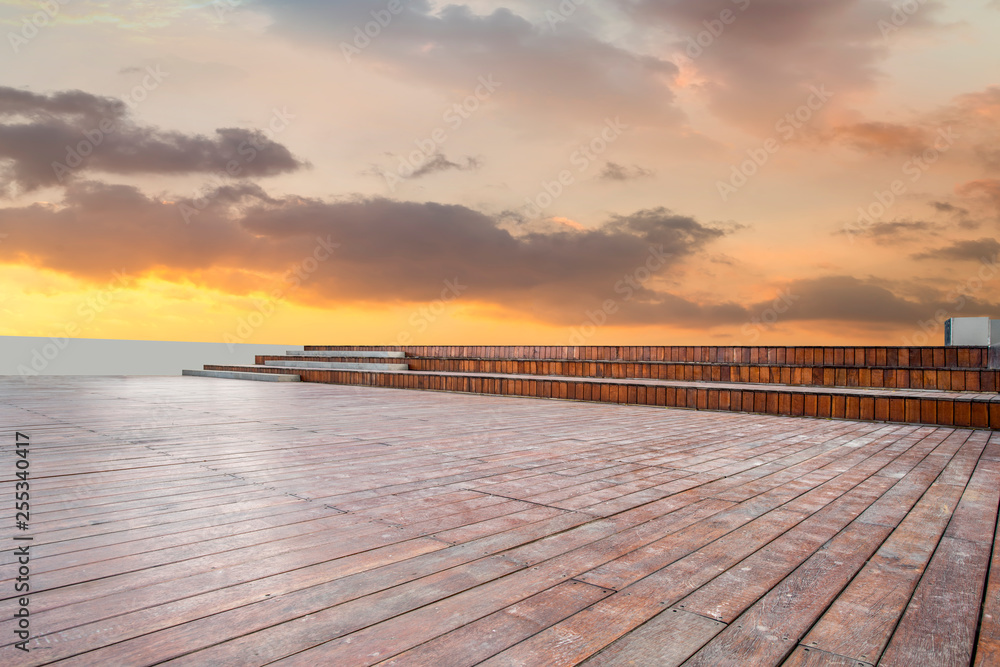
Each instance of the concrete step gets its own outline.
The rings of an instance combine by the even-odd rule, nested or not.
[[[361,351],[339,350],[322,351],[308,350],[303,351],[289,350],[285,352],[287,356],[300,357],[339,358],[370,358],[379,359],[394,358],[405,358],[405,353],[400,351]]]
[[[307,361],[299,361],[284,359],[272,359],[265,360],[264,365],[270,367],[293,368],[301,368],[348,371],[407,371],[409,368],[408,364],[402,363],[395,364],[391,363],[362,363]]]
[[[182,375],[186,376],[209,377],[214,378],[244,380],[271,382],[296,382],[300,381],[300,376],[292,374],[267,373],[247,371],[205,370],[183,370]]]
[[[790,386],[767,384],[680,381],[639,378],[574,378],[561,376],[413,371],[406,373],[365,372],[307,368],[301,372],[302,381],[335,384],[573,400],[794,416],[949,426],[1000,430],[1000,394],[993,392],[950,392],[921,389],[891,389]],[[256,367],[209,366],[217,370],[251,371]]]

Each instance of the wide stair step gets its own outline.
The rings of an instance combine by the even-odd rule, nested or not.
[[[1000,371],[996,348],[975,347],[947,348],[859,348],[587,347],[363,347],[309,346],[303,351],[291,351],[285,357],[257,356],[256,366],[205,366],[212,370],[258,373],[297,374],[306,382],[587,401],[794,416],[1000,429]],[[389,358],[343,361],[339,353],[394,353],[405,357],[406,364],[382,363]],[[390,371],[381,366],[402,366]]]
[[[274,382],[296,382],[300,381],[300,376],[293,374],[277,374],[248,371],[222,370],[183,370],[182,375],[187,376],[206,377],[227,379]]]
[[[405,358],[405,353],[400,351],[354,351],[342,350],[324,351],[308,350],[302,351],[290,350],[286,352],[286,356],[291,357],[343,358],[353,358],[362,359],[366,358],[375,359],[400,359]]]
[[[305,346],[305,352],[325,351],[377,352],[392,351],[403,353],[409,358],[515,359],[640,362],[645,361],[663,361],[697,363],[720,363],[907,368],[985,368],[1000,369],[1000,345],[990,348],[978,346],[930,347],[859,347],[761,346],[749,347],[715,346],[406,346]]]
[[[265,366],[292,368],[302,368],[336,370],[355,371],[406,371],[410,367],[405,363],[394,364],[388,363],[365,363],[308,361],[300,360],[290,360],[286,358],[273,358],[267,357],[264,363]]]
[[[604,378],[641,378],[703,382],[728,382],[840,387],[868,387],[873,388],[993,391],[1000,389],[1000,370],[976,368],[906,368],[855,366],[810,366],[774,364],[770,365],[723,362],[605,361],[584,361],[553,359],[490,359],[451,357],[412,357],[407,360],[411,370],[443,372],[520,374]]]

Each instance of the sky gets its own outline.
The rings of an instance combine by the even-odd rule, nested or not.
[[[941,345],[945,317],[1000,316],[1000,39],[1000,0],[575,0],[438,2],[430,0],[7,1],[0,10],[0,335],[278,344],[483,345]]]

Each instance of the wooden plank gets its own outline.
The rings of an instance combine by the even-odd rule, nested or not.
[[[580,572],[584,572],[628,549],[633,537],[627,534],[613,535],[600,539],[615,524],[611,519],[600,521],[503,554],[502,562],[524,568],[552,557],[548,567],[524,569],[501,579],[475,582],[480,587],[451,601],[465,605],[488,605],[495,609],[540,591]],[[407,611],[398,605],[405,604],[421,605],[395,591],[376,594],[375,600],[359,600],[311,613],[308,624],[287,623],[271,628],[262,628],[252,635],[221,644],[207,651],[194,662],[179,660],[177,664],[203,664],[206,660],[214,665],[240,664],[251,647],[265,647],[252,649],[269,661],[298,652],[379,621],[386,617]],[[421,595],[427,588],[430,595],[441,595],[441,585],[435,582],[416,581],[406,585]],[[463,571],[482,567],[478,561],[451,571],[459,583],[469,581]],[[453,595],[459,591],[447,591]]]
[[[322,608],[337,601],[337,594],[350,599],[397,585],[462,564],[486,554],[497,552],[579,524],[587,520],[576,516],[561,516],[447,549],[443,543],[427,540],[410,542],[416,550],[427,549],[425,556],[397,545],[319,564],[276,576],[255,579],[242,584],[216,590],[210,590],[224,584],[213,571],[199,577],[210,584],[208,593],[196,593],[203,587],[195,576],[182,581],[189,591],[178,590],[178,583],[171,582],[123,593],[116,598],[108,597],[81,603],[76,610],[66,607],[67,612],[79,614],[87,624],[83,626],[85,635],[74,647],[61,647],[75,651],[85,651],[155,630],[163,633],[153,640],[189,632],[188,626],[173,627],[256,602],[272,605],[284,594],[288,600],[290,614],[295,608],[294,599],[301,598],[300,608],[307,609],[314,593],[322,594],[315,601]],[[228,636],[223,623],[219,634],[209,640],[210,644]],[[108,617],[120,614],[112,623],[91,620]],[[38,617],[42,623],[48,622],[43,612]],[[49,652],[52,657],[62,654]]]
[[[700,546],[707,544],[748,523],[759,515],[738,506],[717,513],[677,532],[635,549],[609,563],[596,568],[577,578],[601,587],[619,590],[683,557]]]
[[[774,517],[760,518],[709,545],[695,551],[671,565],[518,644],[482,663],[486,665],[529,665],[538,655],[544,655],[551,664],[574,665],[591,656],[658,614],[685,595],[772,539],[783,531],[789,523],[802,519],[800,514],[776,509]]]
[[[805,633],[834,598],[852,578],[889,532],[889,528],[854,522],[754,604],[686,663],[690,667],[726,664],[778,664],[792,652]]]
[[[691,655],[716,635],[726,626],[722,623],[674,608],[662,612],[581,664],[590,667],[644,667],[652,665],[659,667],[672,667],[680,665]]]
[[[142,586],[173,578],[183,578],[204,570],[219,569],[242,563],[250,550],[260,559],[299,550],[313,549],[342,540],[337,531],[349,531],[356,540],[354,547],[364,549],[426,533],[424,525],[418,523],[410,533],[387,531],[384,526],[368,522],[362,517],[338,515],[308,523],[298,523],[296,531],[279,539],[279,534],[263,544],[252,538],[242,547],[239,540],[227,541],[199,542],[165,550],[154,550],[146,554],[124,555],[119,550],[114,557],[100,561],[89,561],[86,565],[55,570],[47,576],[42,590],[60,588],[67,585],[100,578],[115,577],[101,584],[108,588],[125,586],[124,582],[129,580],[131,586]],[[325,553],[330,557],[349,546],[344,542],[336,547],[325,546]],[[77,589],[59,593],[64,602],[71,601]],[[530,506],[521,502],[507,508],[513,511]],[[495,507],[479,511],[495,514]],[[507,503],[500,503],[497,507],[505,512]],[[466,513],[461,517],[475,517],[475,513]],[[155,565],[163,565],[153,570],[144,569]],[[131,570],[139,570],[132,575],[126,574]]]
[[[971,663],[986,575],[990,559],[990,545],[945,537],[940,543],[879,663],[888,667],[907,667],[917,664],[950,665],[966,665]]]
[[[986,544],[992,544],[997,523],[998,505],[1000,501],[1000,461],[980,460],[968,484],[945,534],[946,537]]]
[[[469,523],[453,528],[434,533],[434,538],[451,544],[459,544],[477,539],[486,536],[503,532],[565,514],[562,510],[546,507],[532,507],[525,510],[481,521]]]
[[[678,604],[681,609],[726,622],[731,622],[783,580],[787,575],[816,554],[821,547],[833,538],[867,508],[874,498],[878,498],[890,482],[875,484],[872,478],[862,486],[853,489],[783,534],[759,551],[734,565],[710,583],[700,588]]]
[[[874,665],[851,658],[825,652],[811,647],[799,646],[793,652],[785,661],[781,663],[782,667],[874,667]]]
[[[406,584],[404,590],[388,589],[362,597],[347,592],[342,579],[333,586],[317,586],[219,613],[196,622],[179,625],[91,652],[83,664],[142,664],[151,653],[179,665],[261,665],[455,594],[518,569],[517,565],[500,557],[489,557]],[[218,642],[235,635],[233,640]],[[340,588],[344,593],[332,593]]]
[[[987,589],[982,610],[980,632],[975,661],[976,667],[984,667],[1000,662],[1000,555],[1000,530],[994,534],[993,555],[991,562]],[[984,452],[981,460],[995,461],[1000,460],[1000,435],[993,433]]]
[[[280,661],[285,666],[325,664],[332,665],[373,665],[394,654],[406,665],[406,660],[400,653],[413,646],[419,646],[445,633],[465,626],[462,636],[467,638],[477,629],[489,637],[505,626],[514,625],[524,638],[609,595],[610,591],[574,581],[568,581],[509,606],[504,606],[505,598],[492,598],[479,588],[401,615],[321,644],[311,649],[290,656]],[[476,664],[476,657],[488,657],[517,642],[517,636],[504,633],[484,645],[478,641],[464,648],[456,647],[454,637],[449,643],[453,651],[446,660],[446,664]],[[215,652],[210,650],[203,656],[193,655],[185,662],[196,665],[199,658],[206,664],[219,664]],[[518,597],[516,586],[504,586],[507,599]],[[444,647],[438,646],[431,652],[440,651]]]
[[[849,585],[838,597],[801,642],[805,646],[871,663],[877,662],[889,640],[920,578],[952,516],[961,495],[963,487],[935,482]],[[964,502],[977,491],[967,491]]]
[[[609,591],[574,581],[567,581],[474,622],[462,626],[377,664],[395,667],[418,664],[431,665],[474,665],[605,597]]]
[[[1000,532],[996,532],[994,536],[993,555],[991,560],[986,593],[982,610],[980,628],[975,658],[975,667],[988,667],[992,665],[1000,664]]]

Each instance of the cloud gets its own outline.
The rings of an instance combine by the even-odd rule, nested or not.
[[[418,178],[440,172],[452,170],[465,171],[471,171],[476,170],[481,166],[481,162],[478,158],[472,157],[467,157],[464,164],[455,162],[448,160],[444,154],[440,153],[436,153],[411,174],[408,178]]]
[[[827,276],[793,281],[787,287],[788,293],[794,296],[794,305],[783,318],[790,320],[820,320],[854,322],[908,322],[925,315],[926,306],[901,298],[885,287],[850,276]],[[765,302],[756,307],[762,309],[771,303]]]
[[[874,89],[880,78],[878,65],[889,53],[889,44],[879,32],[878,20],[891,18],[892,6],[882,0],[683,0],[617,0],[639,26],[656,28],[673,40],[674,51],[687,58],[699,75],[695,84],[706,95],[713,112],[735,124],[757,132],[773,132],[775,123],[788,112],[793,112],[806,101],[811,86],[824,86],[834,94],[833,105],[842,105]],[[920,11],[908,19],[905,30],[917,30],[935,25],[931,19],[942,3],[931,1],[921,3]]]
[[[947,202],[934,201],[930,203],[932,207],[939,212],[946,213],[952,213],[963,216],[968,215],[969,211],[966,209]]]
[[[593,295],[613,297],[616,283],[655,256],[664,258],[658,265],[664,271],[730,232],[663,209],[652,209],[610,219],[598,229],[574,229],[566,225],[547,233],[535,231],[516,236],[502,229],[496,219],[462,206],[360,198],[330,201],[297,197],[272,198],[257,186],[246,184],[223,187],[205,199],[209,203],[187,223],[180,208],[194,203],[151,197],[130,186],[77,181],[69,186],[60,205],[38,204],[0,209],[0,232],[10,235],[0,247],[0,262],[28,264],[99,281],[114,269],[138,276],[166,271],[211,282],[209,275],[234,271],[257,276],[262,287],[309,255],[320,238],[341,245],[337,257],[323,266],[301,297],[315,303],[422,301],[437,298],[444,280],[459,279],[478,300],[500,304],[524,303],[526,311],[545,319],[547,312],[578,314],[593,303]],[[642,287],[635,292],[644,299],[659,296]]]
[[[888,245],[910,240],[921,236],[936,235],[939,225],[925,221],[877,221],[865,229],[864,234],[872,237],[875,242],[882,245]],[[838,234],[843,232],[839,230]]]
[[[955,109],[961,116],[969,118],[977,118],[995,126],[1000,119],[1000,85],[992,85],[981,91],[963,94],[955,98],[954,105]]]
[[[443,279],[457,278],[468,284],[478,299],[537,308],[559,312],[592,303],[592,294],[613,294],[615,283],[645,263],[654,250],[668,258],[661,263],[664,270],[726,234],[724,230],[704,225],[664,209],[650,209],[626,216],[616,216],[597,229],[577,230],[565,226],[549,231],[531,231],[517,236],[501,228],[497,220],[465,207],[426,203],[398,202],[378,198],[334,203],[310,199],[295,206],[256,207],[246,212],[240,224],[251,233],[274,239],[297,234],[311,237],[330,233],[345,249],[345,270],[328,285],[330,295],[343,293],[359,300],[420,299],[433,295]]]
[[[967,240],[957,241],[947,247],[930,249],[912,256],[916,259],[936,259],[954,261],[979,261],[996,257],[1000,252],[1000,242],[993,238],[981,238],[976,240]]]
[[[971,316],[995,313],[998,305],[978,299],[949,284],[942,290],[930,290],[911,285],[901,285],[912,293],[911,298],[905,298],[874,279],[862,280],[852,276],[836,275],[790,281],[783,290],[791,296],[791,306],[781,317],[781,321],[826,321],[841,324],[885,324],[917,326],[919,322],[932,317],[940,311]],[[749,306],[750,312],[761,313],[772,306],[771,300]]]
[[[124,118],[127,114],[126,104],[121,100],[108,97],[99,97],[78,90],[55,93],[47,96],[7,87],[0,87],[0,117],[21,116],[34,119],[41,119],[54,116],[79,117],[95,124],[105,117],[114,120]]]
[[[697,299],[673,293],[670,286],[681,265],[698,266],[714,242],[738,231],[732,226],[709,225],[660,207],[612,216],[595,229],[561,224],[514,233],[504,229],[498,219],[463,206],[357,197],[329,200],[293,196],[273,197],[252,183],[237,183],[217,189],[188,224],[181,210],[195,203],[150,196],[131,186],[78,181],[67,186],[63,202],[0,209],[0,262],[39,267],[99,283],[116,270],[133,277],[156,276],[241,295],[281,288],[292,301],[319,307],[344,304],[373,306],[435,300],[447,279],[467,287],[462,298],[496,307],[509,316],[577,327],[610,300],[618,306],[608,323],[617,326],[664,325],[695,330],[718,326],[739,327],[770,306],[771,301],[741,302],[731,298]],[[904,286],[918,295],[905,297],[875,280],[830,276],[789,282],[783,287],[796,298],[782,320],[906,324],[949,305],[941,293]],[[300,287],[290,291],[287,274],[322,246],[336,249]]]
[[[634,165],[630,167],[621,165],[608,160],[598,177],[603,180],[622,181],[632,180],[650,177],[656,175],[654,171],[638,166]]]
[[[5,181],[25,191],[63,183],[90,172],[129,174],[170,174],[213,173],[244,177],[263,177],[297,170],[306,166],[284,146],[273,141],[273,127],[266,132],[236,128],[218,128],[213,137],[164,131],[134,123],[124,101],[76,90],[45,95],[0,86],[0,173]]]
[[[1000,179],[979,179],[956,186],[956,191],[958,195],[969,197],[982,197],[993,206],[997,214],[1000,215]]]
[[[990,171],[1000,171],[1000,86],[991,86],[981,91],[959,95],[942,107],[916,116],[907,123],[896,123],[869,121],[841,124],[814,133],[813,137],[821,142],[842,143],[867,154],[911,156],[931,155],[946,151],[957,153],[962,161],[975,162]]]
[[[899,154],[919,154],[933,143],[933,130],[892,123],[878,122],[862,122],[849,125],[844,125],[833,128],[831,132],[832,140],[842,142],[867,153]]]
[[[501,84],[490,100],[499,105],[593,123],[595,116],[624,116],[631,125],[673,123],[681,119],[670,85],[679,71],[674,63],[605,42],[584,30],[575,22],[560,23],[554,32],[546,22],[535,24],[506,7],[481,15],[466,5],[449,4],[438,10],[425,0],[403,1],[401,13],[389,15],[384,0],[352,0],[336,2],[321,0],[259,0],[258,5],[274,17],[273,30],[298,41],[305,39],[334,49],[354,67],[367,67],[406,81],[417,81],[463,98],[478,86],[481,77],[494,78]],[[384,26],[375,23],[368,38],[363,30],[379,15]]]

